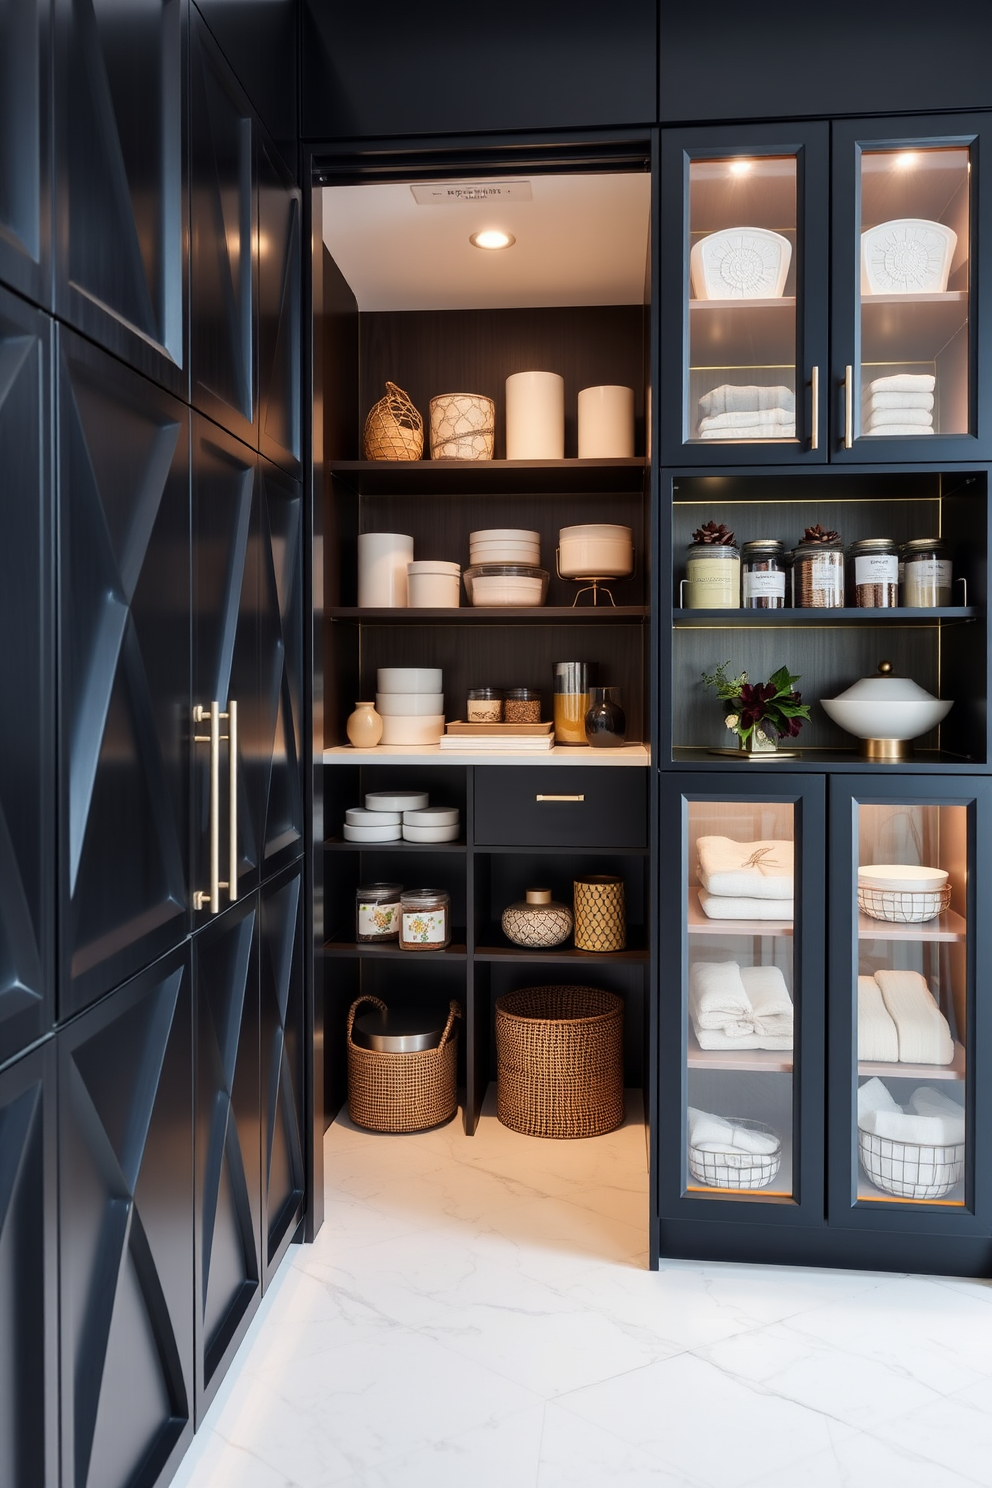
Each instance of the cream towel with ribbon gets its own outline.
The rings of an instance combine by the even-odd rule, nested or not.
[[[721,836],[700,836],[696,842],[698,862],[697,876],[700,884],[711,894],[719,896],[782,899],[792,899],[794,882],[794,846],[792,840],[772,839],[744,842]]]

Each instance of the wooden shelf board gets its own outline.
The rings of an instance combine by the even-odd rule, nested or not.
[[[342,460],[328,462],[328,471],[362,494],[404,495],[445,494],[554,494],[642,490],[647,463],[643,457],[592,460],[573,459],[534,461],[491,460],[487,461],[386,461]]]
[[[677,608],[672,611],[674,629],[715,628],[735,629],[740,626],[772,628],[776,627],[789,628],[865,625],[879,623],[886,625],[931,626],[942,621],[965,622],[979,618],[975,606],[961,606],[924,609],[902,607],[815,609],[788,608],[779,610],[731,609],[718,610]]]
[[[431,951],[409,951],[400,949],[397,941],[381,944],[334,940],[326,942],[321,949],[324,957],[344,957],[406,958],[466,960],[465,930],[456,928],[455,933],[456,939],[443,950]]]
[[[475,959],[481,961],[510,961],[573,964],[577,961],[588,963],[623,962],[648,963],[649,954],[643,929],[636,926],[628,929],[628,944],[624,950],[600,953],[581,950],[569,945],[543,949],[518,946],[508,940],[497,925],[491,924],[483,931],[475,951]]]
[[[904,924],[873,919],[859,910],[858,919],[858,940],[881,940],[959,942],[967,941],[967,925],[965,919],[954,910],[949,909],[933,920],[918,924]]]
[[[541,622],[548,623],[641,623],[649,617],[649,608],[644,605],[624,606],[577,606],[505,607],[494,606],[476,607],[469,606],[442,608],[379,608],[333,607],[325,610],[325,615],[335,620],[367,624],[504,624]]]
[[[339,836],[331,836],[323,841],[324,850],[358,853],[374,852],[399,853],[448,853],[464,855],[467,851],[467,846],[464,840],[455,842],[437,843],[416,843],[400,840],[390,842],[370,843],[347,841]]]
[[[687,1064],[690,1069],[699,1069],[761,1073],[792,1073],[794,1066],[793,1050],[703,1050],[700,1046],[691,1025],[688,1031]]]
[[[761,769],[769,774],[779,771],[813,772],[822,773],[825,768],[835,773],[865,773],[866,769],[873,775],[896,775],[919,769],[949,774],[987,773],[985,763],[950,752],[915,748],[907,761],[895,762],[869,762],[855,749],[804,747],[794,748],[789,757],[772,754],[751,756],[742,751],[740,755],[714,754],[708,746],[675,745],[672,750],[673,768],[712,771],[738,767],[746,771]]]
[[[767,920],[728,920],[712,919],[705,915],[699,901],[700,890],[693,886],[689,892],[687,927],[689,933],[740,936],[751,936],[792,937],[794,932],[793,921]]]
[[[956,1042],[954,1059],[950,1065],[939,1065],[869,1061],[858,1061],[858,1076],[871,1077],[909,1079],[916,1081],[941,1080],[965,1080],[967,1071],[966,1051],[963,1045]]]
[[[368,749],[357,749],[349,745],[326,748],[323,753],[323,763],[328,766],[357,764],[468,765],[575,765],[587,767],[645,767],[650,765],[650,750],[642,744],[629,744],[617,749],[595,749],[591,747],[554,746],[550,751],[536,753],[471,750],[442,750],[439,745],[411,746],[378,746]]]

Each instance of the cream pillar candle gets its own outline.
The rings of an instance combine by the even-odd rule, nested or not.
[[[564,459],[564,379],[558,374],[540,371],[527,371],[511,375],[506,381],[506,457],[512,460]]]
[[[358,605],[362,608],[406,608],[408,604],[408,566],[414,559],[414,542],[412,536],[390,533],[366,533],[358,536]]]
[[[634,389],[618,385],[602,385],[582,389],[578,395],[578,458],[607,458],[630,457],[634,456]]]

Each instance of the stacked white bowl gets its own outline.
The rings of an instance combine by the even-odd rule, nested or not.
[[[470,533],[470,562],[472,566],[487,564],[502,564],[525,565],[538,567],[540,563],[540,532],[521,529],[488,529]]]
[[[550,575],[540,567],[540,532],[522,529],[488,529],[470,533],[470,564],[463,576],[469,602],[475,606],[543,606]]]
[[[376,709],[383,721],[382,745],[422,745],[437,744],[444,731],[444,704],[441,668],[400,668],[390,667],[377,670]]]

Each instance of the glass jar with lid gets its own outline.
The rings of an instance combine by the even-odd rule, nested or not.
[[[401,896],[399,944],[400,949],[407,951],[440,951],[450,943],[450,897],[446,890],[428,889],[406,890]]]
[[[902,605],[913,608],[933,608],[951,606],[953,591],[953,573],[949,545],[941,538],[919,538],[906,542],[900,550],[903,572]]]
[[[710,521],[693,533],[693,541],[687,549],[685,593],[685,606],[692,609],[736,609],[740,607],[740,585],[741,559],[734,535],[721,523]]]
[[[523,687],[506,689],[504,697],[504,721],[508,723],[541,723],[541,693],[539,689]]]
[[[899,552],[896,544],[891,538],[871,538],[853,542],[848,549],[851,585],[855,606],[861,608],[889,608],[898,606]]]
[[[763,609],[783,609],[786,603],[786,575],[784,559],[784,545],[781,541],[768,539],[756,539],[744,543],[741,550],[742,572],[742,604],[744,608]]]
[[[469,723],[502,723],[504,715],[504,702],[502,690],[489,687],[478,687],[468,689],[466,718]]]
[[[794,550],[794,603],[797,608],[843,608],[845,600],[845,560],[843,543],[837,531],[825,530],[818,525],[805,530],[803,538]]]
[[[395,883],[373,883],[356,888],[356,941],[362,943],[397,940],[400,930],[400,908],[402,885]]]

